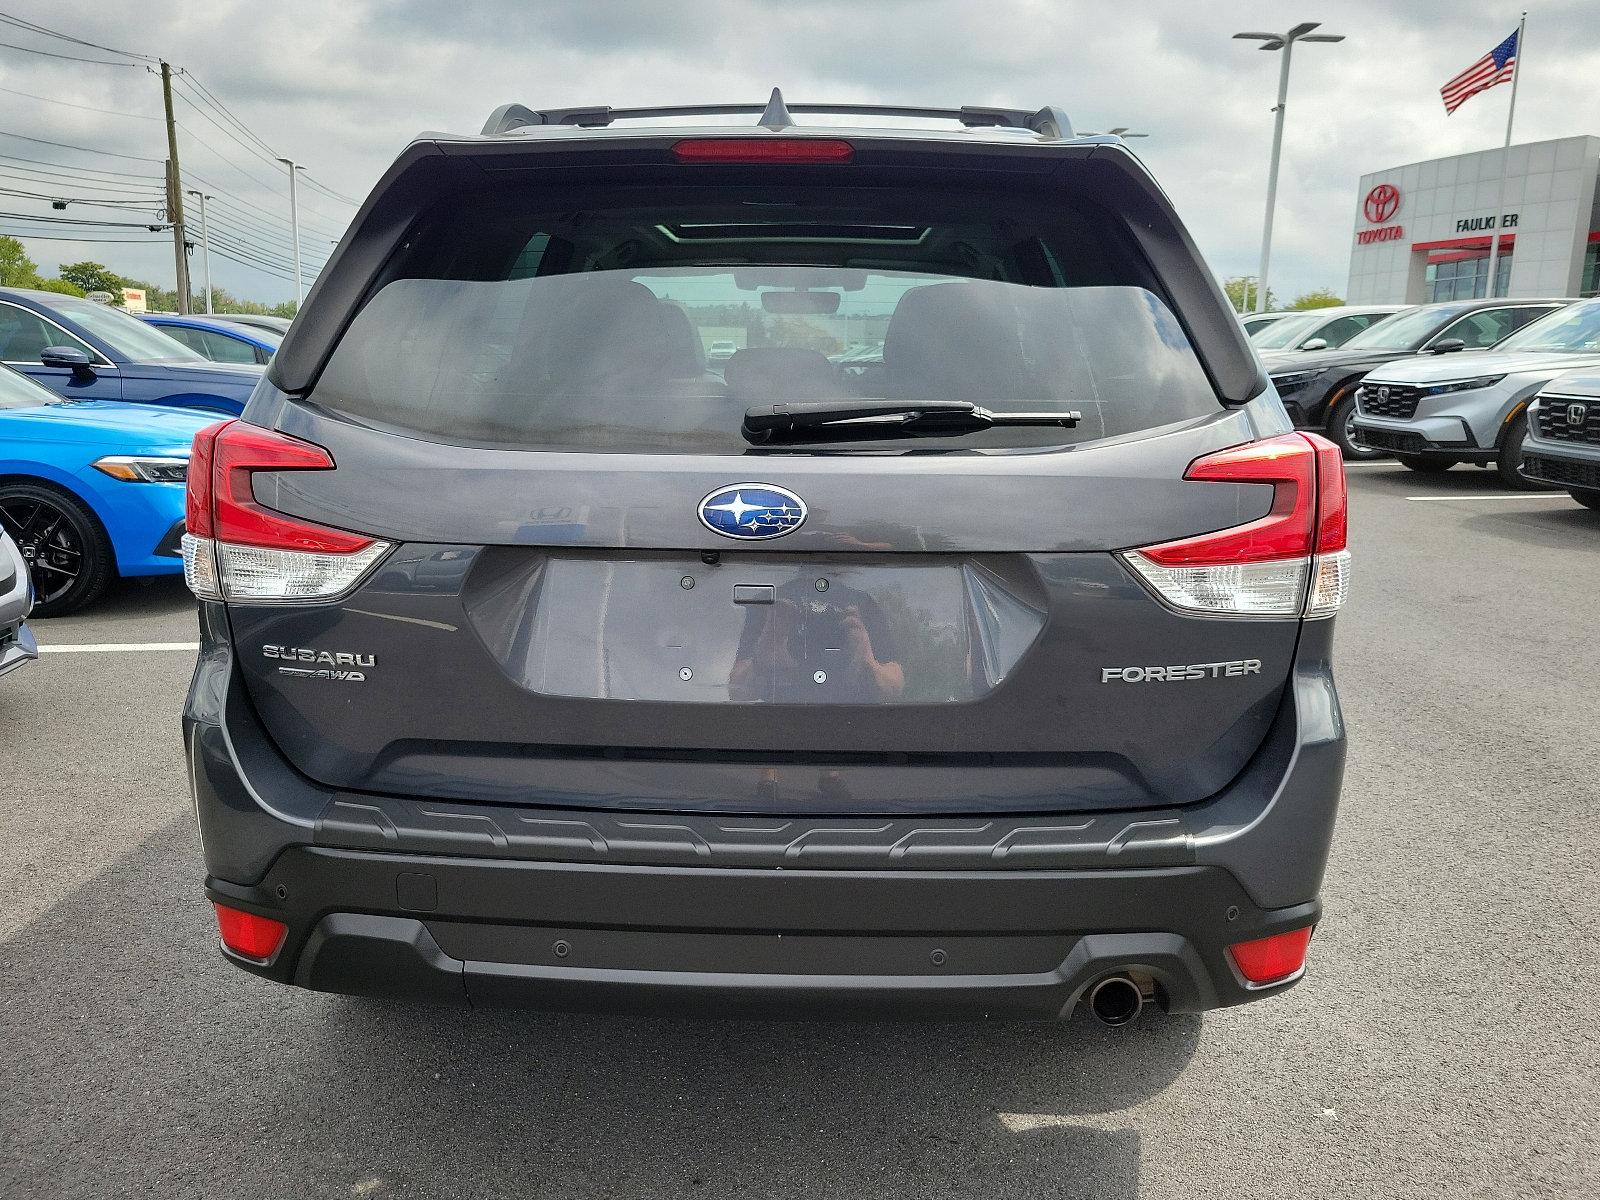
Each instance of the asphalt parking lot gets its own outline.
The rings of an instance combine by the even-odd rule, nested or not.
[[[703,1022],[449,1011],[288,991],[236,971],[218,957],[186,794],[177,719],[192,662],[193,610],[179,582],[123,587],[86,616],[37,622],[42,660],[0,681],[0,1018],[6,1080],[0,1090],[0,1195],[24,1197],[624,1196],[1161,1197],[1592,1196],[1600,1192],[1600,953],[1600,853],[1596,853],[1600,517],[1560,495],[1507,496],[1489,472],[1463,469],[1430,479],[1381,463],[1352,469],[1355,590],[1339,626],[1339,677],[1352,741],[1343,813],[1308,980],[1283,999],[1197,1018],[1154,1015],[1125,1030],[1104,1030],[1080,1017],[1066,1027]]]

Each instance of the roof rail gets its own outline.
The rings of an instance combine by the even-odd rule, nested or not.
[[[758,114],[758,124],[775,130],[794,126],[793,113],[900,117],[955,120],[968,127],[998,127],[1028,129],[1050,139],[1071,139],[1074,135],[1068,115],[1059,107],[1047,106],[1036,111],[976,106],[945,108],[870,104],[786,103],[779,89],[775,87],[767,103],[705,104],[612,109],[606,105],[535,111],[517,103],[502,105],[492,113],[482,131],[483,136],[497,136],[530,126],[606,127],[619,120],[667,117]]]

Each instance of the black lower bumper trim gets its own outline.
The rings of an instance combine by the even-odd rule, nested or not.
[[[1535,480],[1569,488],[1600,490],[1600,461],[1559,458],[1545,454],[1525,453],[1521,467],[1523,474]]]
[[[184,520],[180,518],[166,531],[152,553],[156,556],[165,557],[182,557],[182,547],[181,540],[186,528]]]
[[[1043,872],[791,871],[540,863],[308,849],[287,851],[258,887],[244,888],[210,880],[211,898],[283,920],[291,929],[282,951],[266,965],[236,960],[244,969],[302,987],[343,993],[411,996],[443,1001],[590,1011],[797,1016],[1064,1018],[1095,980],[1125,970],[1151,985],[1158,1001],[1171,1011],[1198,1011],[1241,1002],[1282,989],[1252,990],[1232,971],[1226,945],[1312,924],[1321,912],[1316,901],[1270,912],[1257,909],[1228,872],[1212,867]]]

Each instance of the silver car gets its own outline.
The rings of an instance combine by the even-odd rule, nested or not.
[[[1565,488],[1579,504],[1600,511],[1600,370],[1589,368],[1558,376],[1545,386],[1529,408],[1528,435],[1523,448],[1523,472],[1532,479]]]
[[[1489,352],[1409,359],[1379,367],[1367,376],[1357,394],[1356,436],[1363,444],[1391,452],[1405,467],[1424,472],[1444,471],[1462,461],[1493,465],[1508,488],[1535,488],[1544,486],[1522,472],[1523,445],[1528,429],[1528,408],[1535,395],[1554,378],[1577,368],[1600,367],[1600,299],[1591,299],[1563,308],[1513,334]]]
[[[31,579],[26,563],[16,543],[0,528],[0,676],[37,657],[37,646],[32,633],[25,622],[33,602]]]

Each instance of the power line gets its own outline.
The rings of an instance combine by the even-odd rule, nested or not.
[[[145,156],[136,156],[31,137],[0,129],[0,135],[39,144],[47,145],[94,154],[98,154],[116,158],[142,162],[163,163],[164,159]]]
[[[329,197],[354,207],[360,208],[361,201],[353,199],[324,186],[307,174],[303,174],[303,178],[306,183]]]
[[[150,121],[155,121],[161,119],[154,116],[124,112],[68,102],[6,88],[0,88],[0,92],[80,110],[103,114]]]
[[[85,173],[92,172],[99,176],[113,176],[127,179],[161,181],[163,176],[158,175],[138,173],[120,172],[98,167],[92,168],[79,167],[75,165],[51,160],[38,160],[0,153],[0,160],[33,164],[46,167],[60,167],[66,170]]]
[[[199,183],[207,189],[218,193],[224,202],[250,209],[273,221],[282,221],[281,215],[253,203],[228,194],[226,190],[213,184],[192,172],[185,170],[184,174],[187,179]],[[301,226],[316,230],[314,225],[302,218]],[[326,231],[325,236],[333,236],[333,231]]]
[[[112,221],[97,219],[46,216],[25,213],[0,211],[0,218],[57,224],[69,224],[104,227],[147,228],[152,225],[159,225],[166,229],[170,223],[163,221],[138,222]]]
[[[269,183],[241,167],[197,135],[190,128],[178,120],[173,123],[200,146],[206,149],[212,154],[239,174],[265,189],[271,191],[278,190]]]
[[[158,208],[161,206],[151,199],[127,199],[97,200],[93,198],[64,195],[60,193],[38,193],[0,186],[0,195],[48,201],[55,203],[72,203],[104,207],[127,206],[147,208]]]
[[[254,142],[274,160],[280,157],[275,150],[232,113],[193,73],[185,72],[185,84],[190,85],[247,137]]]
[[[44,235],[27,231],[0,231],[0,236],[7,236],[36,241],[67,242],[90,244],[159,244],[165,241],[165,237],[159,236],[152,238],[131,238],[77,237]]]
[[[108,187],[86,179],[50,172],[36,172],[14,168],[10,164],[0,163],[0,178],[12,182],[23,182],[38,186],[64,190],[110,193],[126,196],[142,197],[153,202],[161,202],[162,190],[147,185],[131,186],[103,181]]]
[[[158,61],[155,57],[139,53],[124,50],[85,40],[6,13],[0,13],[0,21],[28,31],[52,37],[81,46],[127,57],[153,62]]]
[[[136,67],[141,64],[131,62],[120,62],[112,60],[95,59],[52,52],[31,47],[4,42],[0,42],[0,48],[8,49],[70,61],[117,67]]]

